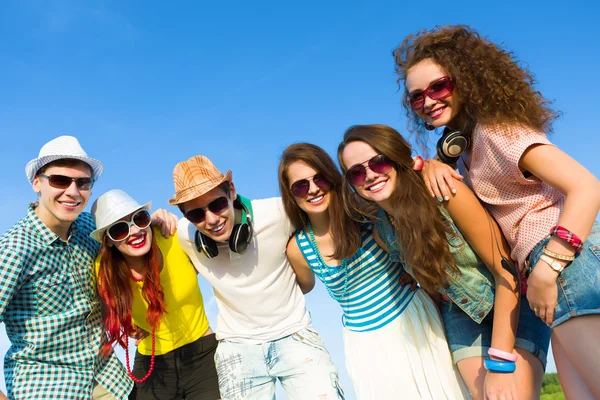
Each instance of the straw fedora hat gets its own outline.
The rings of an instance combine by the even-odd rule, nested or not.
[[[49,163],[61,159],[75,159],[87,163],[93,169],[93,178],[97,180],[103,170],[103,164],[98,160],[88,157],[87,153],[85,152],[76,138],[72,136],[60,136],[46,143],[41,149],[38,157],[28,162],[26,166],[25,171],[28,180],[32,185],[35,178],[36,173],[44,166]]]
[[[176,205],[183,203],[201,196],[218,186],[224,182],[231,182],[232,178],[232,173],[229,169],[224,176],[206,156],[194,156],[187,160],[179,163],[175,166],[173,173],[173,177],[175,192],[174,196],[169,200],[169,204]]]
[[[138,210],[143,209],[150,211],[151,207],[151,202],[141,205],[124,191],[117,189],[113,189],[100,196],[93,204],[91,212],[96,224],[96,230],[90,233],[90,237],[101,243],[107,228],[120,219]]]

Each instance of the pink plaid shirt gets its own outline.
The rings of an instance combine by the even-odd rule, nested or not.
[[[473,142],[471,151],[464,155],[459,162],[459,168],[465,177],[465,183],[471,188],[497,221],[503,232],[512,250],[511,257],[518,262],[519,268],[523,268],[529,254],[536,245],[549,234],[552,227],[556,225],[564,203],[565,196],[557,190],[533,176],[525,178],[518,164],[523,154],[530,146],[538,144],[551,144],[546,135],[525,126],[513,124],[508,126],[478,125],[473,132]]]

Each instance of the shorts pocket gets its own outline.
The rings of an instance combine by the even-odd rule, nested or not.
[[[292,338],[297,341],[308,345],[312,347],[322,351],[328,353],[325,347],[322,339],[320,335],[314,330],[309,328],[306,328],[293,334],[292,333]]]
[[[589,248],[593,255],[600,261],[600,245],[592,245],[594,246],[590,246]]]

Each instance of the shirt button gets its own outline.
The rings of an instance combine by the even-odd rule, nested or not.
[[[450,288],[450,284],[448,282],[444,282],[443,284],[443,288],[447,289]]]
[[[466,297],[461,299],[461,304],[465,304],[469,301],[468,300]]]
[[[483,311],[480,311],[478,314],[479,317],[482,318],[483,318],[485,314],[484,313]]]

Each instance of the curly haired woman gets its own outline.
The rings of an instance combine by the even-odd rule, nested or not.
[[[512,249],[511,257],[519,264],[523,277],[528,279],[525,286],[527,299],[533,312],[552,329],[552,346],[561,382],[568,398],[585,399],[600,398],[600,348],[597,344],[600,330],[600,224],[594,221],[600,208],[600,183],[590,172],[551,143],[547,137],[558,114],[535,88],[532,74],[520,65],[514,55],[482,37],[472,28],[464,26],[447,26],[419,32],[406,38],[394,53],[399,81],[405,85],[404,103],[409,119],[409,127],[424,144],[428,130],[446,127],[437,147],[438,158],[449,166],[430,159],[425,165],[424,175],[431,194],[441,202],[448,199],[453,191],[452,177],[463,178],[452,169],[457,166],[474,192],[498,222]]]

